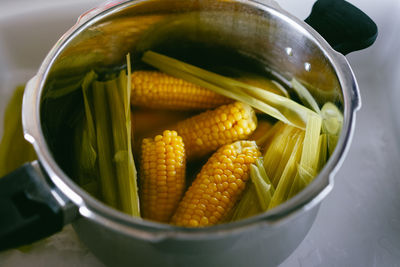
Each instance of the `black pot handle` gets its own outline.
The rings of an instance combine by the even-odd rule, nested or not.
[[[52,194],[49,186],[40,172],[37,162],[32,163],[28,163],[4,177],[0,179],[0,251],[28,244],[49,236],[61,230],[64,224],[63,211],[62,205],[56,200]]]
[[[363,12],[351,4],[343,0],[318,0],[314,5],[308,18],[305,19],[306,22],[325,38],[328,43],[337,51],[345,55],[351,52],[369,47],[374,43],[377,37],[378,31],[376,24]]]

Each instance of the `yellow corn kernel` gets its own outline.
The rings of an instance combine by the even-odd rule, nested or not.
[[[188,160],[204,156],[214,151],[225,144],[229,144],[235,141],[247,139],[257,127],[257,118],[254,111],[249,105],[240,102],[236,102],[231,104],[221,106],[215,110],[207,111],[178,123],[174,128],[184,140]]]
[[[185,186],[185,151],[182,139],[175,131],[171,131],[165,130],[162,135],[157,135],[154,139],[150,138],[143,139],[142,147],[141,170],[140,178],[141,182],[140,200],[142,213],[143,218],[161,222],[168,222],[176,208],[183,194]]]
[[[230,212],[241,195],[249,178],[250,168],[250,164],[255,162],[260,153],[256,144],[254,141],[239,141],[222,147],[210,157],[190,187],[186,192],[175,213],[172,218],[171,222],[176,225],[181,226],[191,227],[210,226],[222,222]],[[229,175],[224,174],[228,169],[231,174]]]
[[[132,85],[131,102],[133,105],[160,109],[187,110],[200,109],[209,109],[217,107],[224,104],[231,103],[233,100],[207,89],[183,80],[158,71],[136,71],[132,73]]]

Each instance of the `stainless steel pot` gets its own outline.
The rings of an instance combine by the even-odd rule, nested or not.
[[[357,83],[350,67],[343,54],[369,46],[375,41],[377,32],[376,25],[363,13],[345,1],[321,0],[315,4],[312,13],[304,23],[275,5],[268,5],[256,1],[232,0],[137,0],[105,5],[84,15],[73,28],[64,35],[48,54],[37,74],[27,85],[23,105],[23,119],[25,138],[32,143],[40,160],[23,166],[0,180],[0,250],[34,241],[59,231],[64,224],[72,223],[80,238],[99,259],[111,266],[271,266],[279,264],[297,247],[309,230],[314,220],[321,202],[333,187],[333,177],[343,161],[349,146],[355,122],[355,114],[361,105]],[[181,56],[191,58],[201,57],[205,59],[222,51],[236,51],[266,66],[271,73],[283,81],[295,77],[308,85],[313,95],[321,103],[332,100],[344,112],[344,125],[335,151],[322,171],[308,187],[287,202],[263,214],[237,222],[199,229],[181,228],[134,218],[108,207],[91,196],[76,184],[70,171],[69,143],[71,138],[69,124],[79,106],[77,97],[73,92],[61,97],[47,97],[58,94],[57,82],[66,78],[79,80],[80,76],[92,68],[115,67],[121,64],[126,53],[131,52],[135,59],[148,49],[164,49]]]

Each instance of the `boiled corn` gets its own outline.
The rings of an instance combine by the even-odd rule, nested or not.
[[[133,105],[160,109],[186,110],[201,109],[208,109],[232,102],[232,100],[207,89],[183,80],[158,71],[136,71],[132,73],[132,87],[131,102]]]
[[[161,222],[168,222],[176,208],[182,196],[185,186],[185,148],[181,137],[177,135],[177,132],[165,130],[162,135],[157,135],[154,139],[150,138],[143,139],[142,148],[141,171],[141,193],[141,202],[142,216],[148,219]]]
[[[239,141],[232,144],[226,145],[222,147],[215,153],[211,156],[185,194],[176,211],[172,218],[172,223],[179,226],[197,227],[214,225],[224,220],[226,216],[230,213],[233,207],[245,188],[246,183],[249,179],[250,165],[255,162],[260,153],[254,141]]]
[[[223,145],[232,143],[234,141],[247,139],[257,127],[257,120],[254,110],[248,105],[240,102],[236,102],[231,104],[222,106],[214,110],[208,111],[205,112],[178,123],[174,128],[182,137],[186,147],[188,159],[198,158],[206,155],[216,150]]]

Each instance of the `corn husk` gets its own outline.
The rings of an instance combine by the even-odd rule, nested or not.
[[[298,133],[291,136],[295,141],[292,151],[283,171],[282,175],[280,177],[277,185],[276,190],[272,197],[271,201],[270,201],[268,209],[274,208],[287,200],[293,183],[297,173],[297,165],[300,160],[301,153],[301,149],[303,142],[303,135]]]
[[[120,74],[119,78],[116,80],[106,81],[105,86],[107,91],[109,107],[111,118],[111,127],[113,136],[114,150],[113,161],[115,165],[118,191],[121,210],[129,214],[137,216],[140,216],[137,182],[137,174],[131,148],[131,135],[130,101],[130,91],[131,93],[130,82],[130,61],[128,57],[128,76],[123,70]]]
[[[313,179],[317,175],[319,167],[319,153],[321,150],[320,145],[321,119],[319,116],[311,116],[308,121],[302,150],[300,162],[298,166],[298,171],[290,190],[288,198],[292,197],[306,187]]]
[[[97,75],[92,71],[86,75],[82,84],[82,92],[84,103],[84,115],[75,129],[75,136],[74,140],[75,150],[75,158],[76,160],[74,166],[75,172],[75,176],[79,185],[83,187],[87,191],[94,196],[99,197],[98,175],[97,156],[97,145],[96,134],[92,111],[93,109],[90,104],[90,100],[92,99],[91,92],[91,84],[97,79]]]
[[[295,91],[304,105],[308,107],[320,115],[321,111],[318,105],[318,104],[314,98],[305,86],[304,86],[298,81],[294,78],[293,78],[291,82],[293,90]]]
[[[238,73],[239,71],[239,77],[235,79],[246,84],[248,84],[268,91],[284,97],[289,97],[289,93],[287,91],[282,85],[275,81],[267,78],[263,76],[252,73],[237,70]]]
[[[343,114],[332,102],[328,102],[324,104],[321,110],[322,122],[322,129],[323,133],[327,134],[327,143],[329,155],[333,153],[339,138],[343,123]]]
[[[76,132],[75,141],[77,160],[77,174],[78,180],[82,187],[94,194],[98,194],[105,203],[126,213],[135,216],[140,216],[137,182],[137,175],[131,148],[132,144],[130,98],[131,86],[130,79],[130,60],[128,55],[127,60],[127,71],[123,70],[117,75],[108,76],[113,78],[103,81],[97,81],[97,75],[93,72],[88,73],[82,85],[84,108],[84,115]]]
[[[104,82],[99,82],[95,81],[92,86],[94,113],[96,136],[98,155],[99,178],[102,197],[104,202],[111,206],[116,208],[119,207],[116,180],[116,172],[113,161],[113,143],[111,127],[111,119],[108,111],[107,94],[105,84]]]
[[[258,158],[255,164],[250,164],[250,181],[247,182],[246,188],[241,199],[235,208],[233,214],[230,218],[231,221],[233,221],[246,218],[268,210],[271,199],[275,192],[275,189],[270,180],[264,168],[262,158]]]
[[[275,191],[274,187],[271,182],[265,171],[262,160],[258,159],[256,163],[257,164],[251,164],[250,169],[250,176],[252,181],[255,186],[258,198],[262,211],[266,211],[268,208],[270,202]]]
[[[318,144],[319,148],[318,155],[318,163],[317,172],[320,172],[325,165],[328,158],[327,152],[328,153],[327,148],[328,150],[327,141],[327,135],[325,134],[321,134],[319,138]]]
[[[256,189],[254,184],[250,181],[248,181],[248,183],[244,192],[242,197],[233,211],[233,214],[229,217],[228,221],[235,221],[249,217],[257,214],[263,211],[260,205],[260,202],[258,198]]]
[[[294,151],[294,147],[297,141],[298,135],[302,135],[303,131],[289,125],[282,124],[280,128],[274,136],[268,149],[264,155],[264,162],[263,164],[267,174],[270,178],[272,183],[275,187],[277,186],[284,170],[290,157]]]
[[[0,178],[17,168],[24,163],[32,161],[36,159],[36,154],[31,144],[27,142],[24,138],[22,123],[22,117],[21,112],[23,95],[25,86],[18,86],[15,90],[13,95],[7,105],[4,115],[4,132],[0,144]]]
[[[254,108],[259,110],[279,120],[297,127],[304,129],[309,114],[314,112],[290,99],[267,91],[255,86],[249,85],[233,79],[207,71],[189,64],[183,62],[148,50],[143,56],[142,60],[148,64],[159,69],[164,72],[176,77],[181,78],[225,96],[248,104]]]

